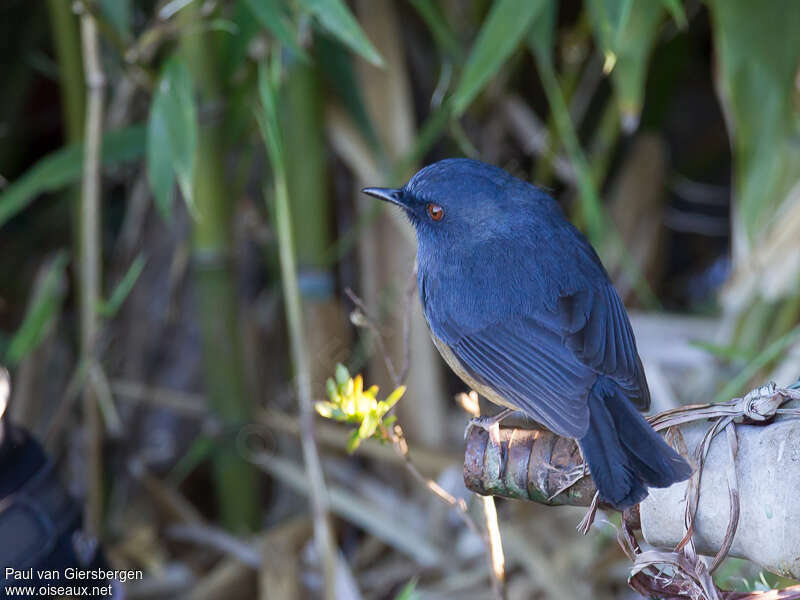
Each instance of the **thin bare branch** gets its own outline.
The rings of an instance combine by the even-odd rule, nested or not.
[[[83,6],[80,23],[87,98],[80,218],[80,254],[81,342],[82,356],[92,364],[100,327],[97,307],[100,297],[101,255],[100,228],[101,153],[104,104],[104,94],[106,83],[101,61],[96,21],[93,15]],[[88,384],[84,389],[84,426],[86,437],[87,465],[87,498],[85,511],[84,526],[89,535],[95,537],[100,533],[102,517],[102,431],[95,390]]]

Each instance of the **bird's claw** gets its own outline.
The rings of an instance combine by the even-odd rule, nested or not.
[[[499,439],[499,425],[500,421],[515,411],[508,409],[504,409],[499,413],[489,416],[483,416],[473,417],[468,423],[464,432],[464,439],[467,439],[473,427],[477,427],[486,430],[489,434],[491,439],[495,440],[495,441]]]

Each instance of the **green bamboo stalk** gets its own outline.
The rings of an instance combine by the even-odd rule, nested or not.
[[[83,68],[77,19],[72,10],[72,3],[65,0],[47,0],[52,39],[59,70],[59,78],[65,129],[65,139],[69,144],[83,139],[84,119],[84,108],[86,101],[86,91],[84,84]]]
[[[298,265],[302,268],[320,268],[326,266],[326,252],[332,242],[331,235],[331,207],[327,197],[328,178],[324,131],[322,94],[317,67],[308,61],[294,61],[288,68],[287,76],[282,88],[281,121],[286,160],[286,175],[289,194],[292,199],[293,212],[303,218],[294,219],[292,224]]]
[[[193,220],[193,277],[202,336],[206,388],[210,405],[223,422],[234,425],[251,421],[252,405],[247,395],[244,375],[236,288],[232,270],[232,201],[226,186],[224,163],[225,115],[213,122],[201,124],[198,135],[193,186],[193,199],[198,217]],[[237,451],[233,442],[220,445],[214,456],[213,469],[218,505],[223,525],[234,531],[251,531],[257,526],[259,514],[256,475],[254,469]],[[200,101],[209,105],[217,105],[222,95],[212,43],[213,36],[207,32],[183,36],[181,49],[188,63],[199,92]],[[194,2],[180,13],[184,23],[200,19],[200,3]]]
[[[79,143],[84,138],[86,92],[79,26],[78,20],[72,9],[72,3],[64,0],[46,0],[49,17],[52,41],[58,66],[60,92],[65,144]],[[81,215],[82,211],[79,185],[73,185],[63,192],[63,201],[69,207],[74,244],[77,249],[81,247],[82,232]],[[75,285],[79,290],[81,286],[81,268],[79,264],[75,274]]]
[[[298,275],[303,304],[304,319],[307,326],[309,358],[313,394],[324,394],[326,380],[338,362],[342,361],[350,338],[349,326],[339,300],[335,295],[334,280],[328,251],[334,242],[332,226],[332,203],[329,196],[329,179],[324,121],[324,95],[321,89],[321,74],[317,63],[287,60],[286,77],[281,87],[280,121],[286,159],[286,174],[289,196],[292,200],[292,212],[299,217],[292,219],[293,234],[299,271]]]

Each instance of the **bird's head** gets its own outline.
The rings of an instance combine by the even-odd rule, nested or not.
[[[474,160],[459,158],[439,161],[420,170],[401,188],[364,188],[363,192],[401,207],[415,228],[420,243],[433,242],[443,243],[447,240],[483,240],[514,235],[514,231],[535,209],[531,201],[544,194],[532,186],[512,176],[500,168]]]

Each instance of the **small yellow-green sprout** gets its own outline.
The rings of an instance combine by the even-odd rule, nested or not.
[[[315,406],[316,410],[321,416],[338,421],[360,425],[353,432],[347,442],[347,451],[351,453],[357,448],[361,441],[374,436],[383,441],[387,440],[386,432],[395,420],[395,416],[384,417],[388,412],[404,394],[406,386],[399,386],[384,400],[377,400],[379,388],[374,385],[364,391],[362,375],[351,377],[346,367],[338,363],[334,378],[327,379],[327,389],[329,400],[317,402]]]

